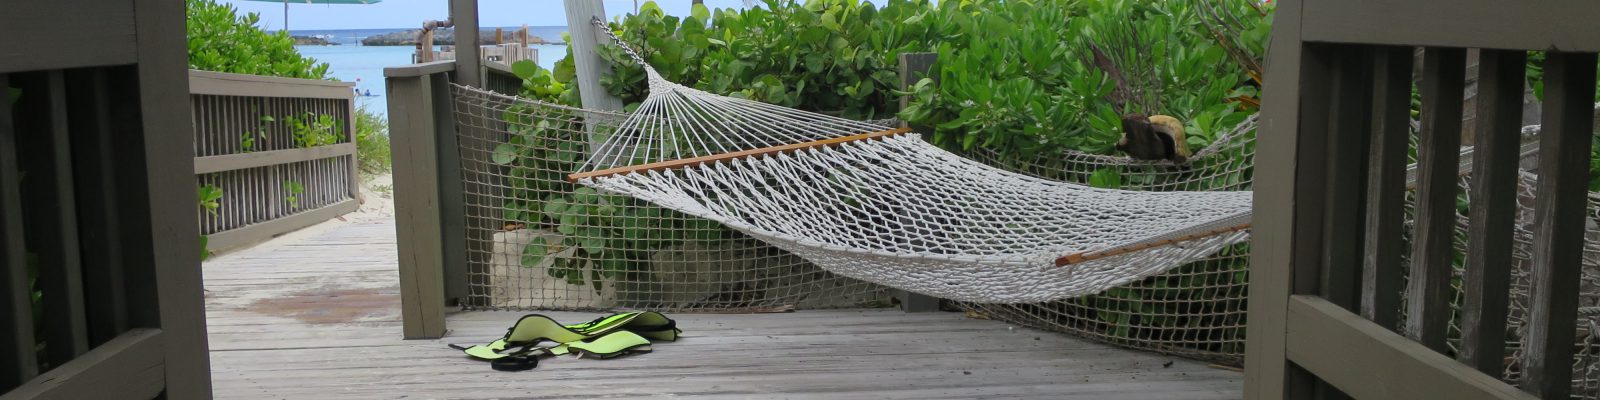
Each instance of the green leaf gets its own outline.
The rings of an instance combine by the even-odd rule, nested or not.
[[[703,23],[706,23],[710,21],[711,14],[709,9],[703,4],[693,4],[691,10],[691,16],[697,19]]]
[[[200,235],[199,239],[200,259],[203,261],[207,260],[213,253],[208,249],[209,237],[206,235]]]
[[[561,220],[565,214],[570,205],[570,203],[564,198],[556,198],[552,200],[546,201],[542,210],[547,218],[554,220]]]
[[[507,142],[497,145],[492,155],[492,163],[499,165],[507,165],[512,163],[516,158],[517,148]]]
[[[524,246],[520,259],[520,264],[522,267],[529,268],[536,266],[548,253],[548,245],[543,237],[537,237]]]
[[[600,237],[587,237],[582,240],[580,244],[583,249],[592,255],[600,255],[604,254],[605,248],[605,239]]]
[[[533,79],[541,69],[536,63],[530,60],[520,60],[511,65],[514,74],[519,78],[526,80]]]
[[[1120,172],[1114,169],[1100,169],[1091,174],[1089,181],[1091,186],[1099,188],[1117,189],[1122,187],[1122,177]]]

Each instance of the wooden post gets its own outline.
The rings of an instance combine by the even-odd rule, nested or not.
[[[624,105],[621,99],[611,95],[601,88],[600,78],[609,69],[609,65],[598,56],[597,48],[600,43],[607,43],[610,39],[592,24],[592,18],[604,19],[605,15],[602,2],[594,0],[564,0],[571,39],[572,54],[576,69],[578,87],[585,88],[581,93],[582,107],[589,110],[610,111],[621,110]],[[591,138],[591,148],[598,146]]]
[[[499,45],[504,43],[503,34],[503,29],[498,27],[495,30],[495,45]]]
[[[425,31],[418,45],[418,52],[417,63],[427,63],[433,61],[433,41],[434,31],[430,29]]]
[[[522,49],[526,49],[529,45],[529,32],[527,24],[523,24],[519,36],[520,44]]]
[[[439,62],[430,64],[388,68],[385,73],[389,96],[391,144],[393,154],[396,221],[404,338],[409,339],[429,339],[442,337],[445,332],[444,310],[445,302],[445,265],[447,260],[442,209],[444,203],[440,181],[443,176],[435,135],[440,126],[437,113],[436,92],[444,73],[454,69],[455,63]]]
[[[478,87],[482,87],[482,81],[479,16],[477,0],[451,0],[451,17],[455,32],[455,58],[457,65],[454,82],[458,84]]]
[[[1273,26],[1270,45],[1274,53],[1266,62],[1268,80],[1263,89],[1263,99],[1269,99],[1262,106],[1256,163],[1265,167],[1256,170],[1251,254],[1250,293],[1248,300],[1247,351],[1245,355],[1244,395],[1246,399],[1284,399],[1290,386],[1300,382],[1290,379],[1297,368],[1287,361],[1287,333],[1288,301],[1295,276],[1292,250],[1295,240],[1295,171],[1300,163],[1298,149],[1300,136],[1297,129],[1301,112],[1302,51],[1300,17],[1303,3],[1291,1],[1279,4],[1278,16]]]
[[[136,35],[139,39],[137,76],[139,83],[136,99],[140,115],[138,141],[117,147],[143,154],[129,159],[144,161],[141,169],[132,160],[121,166],[142,170],[142,179],[119,181],[137,187],[120,200],[131,206],[124,214],[124,229],[132,228],[122,245],[132,247],[122,255],[134,267],[127,270],[128,307],[146,310],[130,312],[130,326],[149,327],[158,319],[163,345],[166,398],[206,398],[211,392],[202,278],[199,258],[198,223],[194,202],[192,112],[189,106],[185,28],[177,23],[184,14],[183,7],[173,1],[135,0],[132,5],[137,15]]]
[[[903,92],[926,76],[935,79],[936,85],[938,76],[927,76],[938,57],[937,53],[902,53],[898,55],[899,65],[900,88]],[[933,297],[902,290],[894,290],[892,295],[900,301],[901,307],[904,312],[924,312],[939,311],[940,299]],[[899,99],[899,105],[902,110],[909,105],[910,96],[906,96]],[[902,120],[901,127],[907,128],[911,127]]]

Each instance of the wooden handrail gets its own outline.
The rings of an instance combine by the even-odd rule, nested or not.
[[[832,138],[808,142],[752,149],[713,155],[643,164],[634,166],[620,167],[594,171],[574,173],[569,175],[568,180],[572,182],[594,177],[644,172],[695,166],[737,158],[789,153],[805,149],[835,145],[844,143],[894,135],[909,132],[910,128],[898,128],[893,129]]]
[[[1176,243],[1213,236],[1226,233],[1234,232],[1250,228],[1251,222],[1235,225],[1158,241],[1141,243],[1104,250],[1091,252],[1081,252],[1060,257],[1054,262],[1057,267],[1080,263],[1114,256],[1136,251],[1169,245]]]

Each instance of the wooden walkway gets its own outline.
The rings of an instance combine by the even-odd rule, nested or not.
[[[804,311],[784,314],[675,314],[686,334],[679,342],[657,344],[653,353],[610,360],[560,358],[544,360],[538,370],[501,373],[444,346],[448,342],[478,343],[497,338],[522,312],[460,312],[449,317],[450,337],[440,341],[401,341],[393,221],[379,220],[360,223],[332,222],[207,262],[204,268],[213,381],[217,398],[301,399],[686,397],[707,398],[871,398],[1240,399],[1243,375],[1197,362],[1114,348],[1066,336],[964,317],[957,313],[906,314],[893,310]],[[599,313],[547,313],[562,321],[587,322]]]

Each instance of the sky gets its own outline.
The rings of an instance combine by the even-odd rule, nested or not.
[[[305,4],[306,0],[289,0],[289,30],[418,28],[424,20],[443,20],[449,16],[447,0],[384,0],[380,3],[368,5],[345,5]],[[532,26],[566,26],[563,0],[479,0],[480,27],[511,27],[526,24]],[[275,2],[244,0],[217,0],[237,7],[242,12],[255,12],[260,14],[262,28],[279,29],[283,26],[284,6],[281,1]],[[670,15],[688,15],[692,0],[661,0],[656,3]],[[603,0],[607,14],[618,15],[633,11],[635,0]],[[714,8],[743,7],[744,0],[705,0],[706,6]]]

